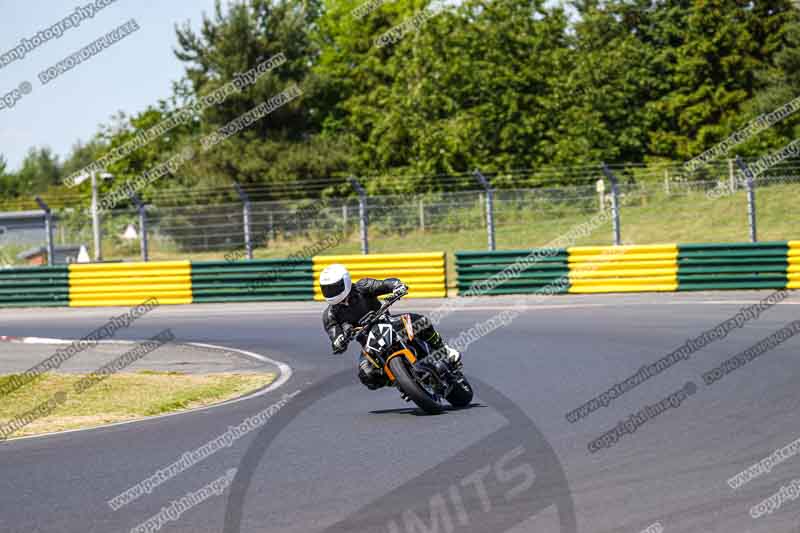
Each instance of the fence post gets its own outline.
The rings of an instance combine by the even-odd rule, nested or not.
[[[614,240],[614,245],[619,246],[621,243],[620,218],[619,201],[619,191],[617,178],[605,163],[602,163],[602,167],[603,173],[607,176],[611,183],[612,201],[612,220]]]
[[[38,196],[36,196],[35,200],[39,206],[45,213],[45,222],[46,240],[48,260],[48,265],[52,266],[54,263],[54,248],[53,235],[52,212],[48,205]]]
[[[425,231],[425,224],[424,203],[424,199],[420,196],[419,203],[419,221],[421,233]]]
[[[139,220],[140,241],[141,257],[143,262],[148,262],[148,245],[146,219],[146,206],[145,204],[136,193],[132,193],[130,197],[133,202],[137,207]]]
[[[362,254],[367,255],[368,253],[368,223],[367,200],[367,196],[366,192],[359,182],[352,176],[350,179],[351,184],[356,191],[359,197],[359,211],[361,244]]]
[[[250,201],[248,196],[238,183],[234,182],[234,187],[241,200],[243,203],[243,213],[244,233],[246,253],[249,260],[253,260],[253,253],[252,238],[250,224],[250,218],[251,212],[250,205]]]
[[[93,171],[90,173],[91,179],[91,187],[92,191],[91,202],[91,208],[94,244],[94,253],[95,261],[102,261],[102,242],[98,202],[97,172]]]
[[[671,194],[670,181],[669,168],[664,169],[664,174],[665,194],[668,196],[672,195]]]
[[[752,172],[741,157],[737,156],[736,161],[746,178],[747,199],[750,239],[753,243],[757,242],[756,211],[754,177]]]
[[[728,159],[729,180],[731,192],[735,192],[737,188],[734,165],[734,160]]]
[[[473,173],[483,187],[486,194],[486,221],[488,241],[488,248],[490,252],[496,250],[495,241],[494,214],[493,203],[493,190],[487,178],[477,169]]]
[[[346,199],[342,205],[342,232],[345,237],[347,234],[347,226],[348,212],[348,208],[347,204]]]
[[[269,240],[274,244],[276,238],[276,234],[274,220],[274,213],[270,210],[268,218],[268,228]]]

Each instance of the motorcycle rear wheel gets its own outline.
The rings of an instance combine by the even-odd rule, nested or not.
[[[413,370],[409,368],[409,364],[404,357],[394,357],[389,363],[389,367],[394,375],[398,386],[416,405],[424,411],[430,414],[440,414],[443,410],[441,405],[431,397],[429,393],[415,380],[412,374]]]

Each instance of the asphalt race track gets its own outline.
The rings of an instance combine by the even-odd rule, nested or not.
[[[788,499],[770,514],[752,519],[749,509],[800,477],[800,454],[733,491],[726,480],[800,437],[800,337],[792,338],[708,386],[701,375],[800,317],[800,295],[791,294],[788,299],[580,420],[570,423],[564,415],[736,313],[740,308],[767,296],[771,291],[568,296],[536,300],[516,320],[471,344],[463,359],[478,394],[470,409],[423,417],[393,390],[372,392],[359,385],[354,370],[355,346],[344,356],[331,356],[321,325],[321,303],[164,306],[143,317],[117,338],[142,340],[169,326],[179,339],[251,351],[291,366],[287,382],[265,394],[201,411],[111,427],[0,443],[0,532],[125,533],[232,469],[238,469],[229,488],[167,521],[136,531],[201,532],[318,532],[328,531],[425,532],[639,532],[658,522],[665,532],[744,532],[795,533],[800,530],[800,501]],[[27,309],[0,311],[0,335],[80,338],[121,309]],[[262,426],[114,512],[106,501],[283,398],[294,393]],[[692,394],[608,447],[591,454],[587,445],[636,412],[669,396],[691,382],[697,385]],[[438,328],[448,338],[511,307],[512,298],[479,298],[444,319]],[[444,301],[410,300],[395,307],[428,313]]]

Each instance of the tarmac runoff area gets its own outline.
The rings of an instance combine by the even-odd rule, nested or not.
[[[124,372],[152,371],[157,372],[178,372],[186,374],[250,373],[279,372],[275,365],[256,360],[236,351],[219,348],[204,347],[176,342],[168,342],[125,368]],[[72,341],[29,337],[14,338],[0,337],[0,374],[20,374],[38,365],[56,354],[56,350],[65,350]],[[80,350],[49,372],[88,374],[95,371],[136,347],[137,343],[132,341],[102,341],[96,345]]]

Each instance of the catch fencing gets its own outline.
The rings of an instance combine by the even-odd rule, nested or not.
[[[378,254],[445,249],[451,250],[522,249],[545,245],[597,213],[614,210],[614,215],[575,241],[575,245],[598,246],[622,243],[648,244],[697,241],[742,242],[754,235],[759,242],[785,239],[791,231],[800,185],[800,166],[786,161],[753,181],[753,210],[748,204],[748,184],[732,160],[707,165],[689,180],[680,174],[680,164],[651,167],[632,165],[611,166],[606,173],[601,166],[508,174],[485,172],[485,185],[471,175],[434,177],[407,187],[410,192],[390,194],[368,179],[360,180],[366,195],[360,196],[348,186],[329,195],[296,190],[287,198],[266,200],[270,188],[261,188],[239,196],[232,187],[201,191],[185,190],[154,191],[146,206],[112,210],[99,214],[100,251],[95,248],[91,212],[74,197],[51,203],[54,217],[53,238],[56,245],[85,245],[92,260],[182,259],[219,260],[230,254],[259,258],[297,257],[305,249],[313,250],[306,255],[359,253],[363,248]],[[0,232],[0,264],[22,264],[17,254],[25,250]],[[313,246],[332,234],[337,236],[336,243],[321,251]],[[436,188],[439,181],[442,192],[418,192],[423,188]]]

